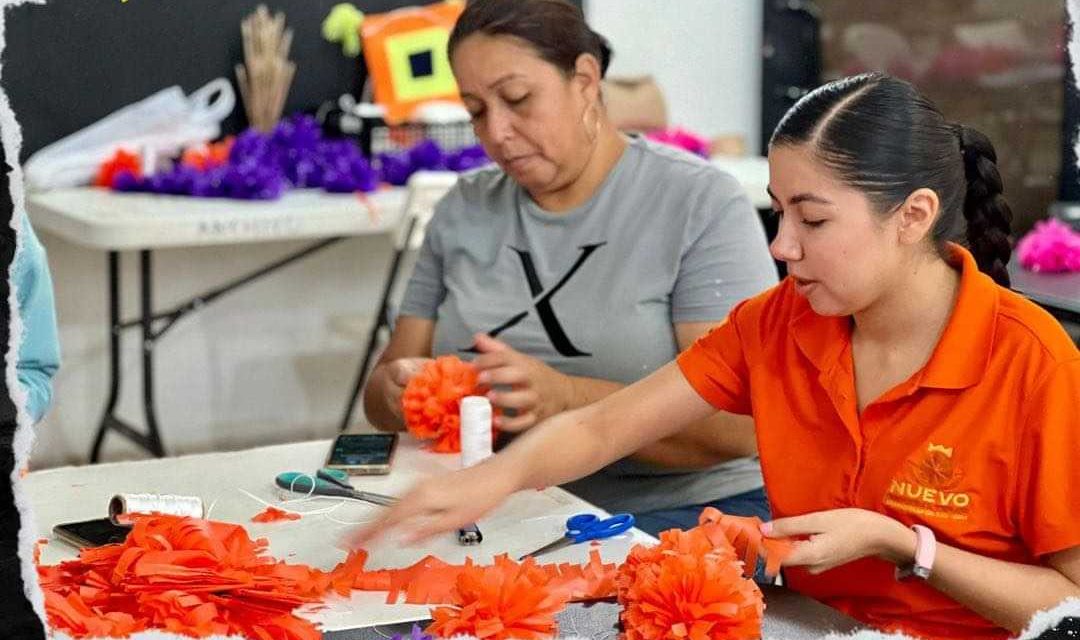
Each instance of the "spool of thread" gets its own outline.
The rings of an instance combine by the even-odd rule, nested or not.
[[[136,494],[124,493],[113,496],[109,503],[109,518],[115,524],[130,524],[130,516],[137,514],[148,514],[152,513],[203,518],[206,510],[200,497],[163,494]]]
[[[462,457],[462,467],[466,468],[475,465],[492,455],[492,407],[489,399],[482,396],[467,396],[460,402],[460,433]]]

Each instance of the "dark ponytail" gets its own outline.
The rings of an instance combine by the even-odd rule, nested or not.
[[[1009,239],[1011,212],[1002,194],[1002,181],[996,166],[996,154],[988,138],[972,128],[947,123],[936,107],[909,83],[881,73],[869,73],[836,80],[812,91],[792,107],[777,126],[769,146],[808,144],[816,155],[847,184],[862,191],[882,214],[892,211],[919,187],[933,189],[940,200],[940,213],[930,234],[937,250],[944,257],[946,242],[953,241],[968,245],[980,269],[1004,287],[1010,284],[1006,268],[1011,250]]]
[[[448,55],[452,58],[454,50],[465,38],[477,32],[492,36],[504,35],[515,37],[533,47],[540,57],[556,67],[568,77],[574,73],[578,57],[584,53],[593,55],[600,63],[601,77],[605,75],[612,57],[612,50],[606,38],[592,30],[586,23],[581,9],[565,0],[470,0],[452,30],[448,44]]]
[[[1004,286],[1009,286],[1009,277],[1006,267],[1011,254],[1010,234],[1012,217],[1011,209],[1002,195],[1003,185],[996,163],[996,153],[992,144],[986,136],[974,129],[956,124],[955,129],[959,138],[964,165],[967,185],[964,207],[967,243],[976,259],[980,269]]]

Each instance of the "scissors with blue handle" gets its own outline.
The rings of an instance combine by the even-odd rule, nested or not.
[[[291,491],[311,495],[340,497],[358,500],[384,506],[389,506],[397,502],[397,498],[381,494],[354,489],[347,481],[347,474],[339,470],[327,469],[320,469],[314,477],[307,473],[291,471],[278,474],[275,479],[275,483],[280,487]]]
[[[520,557],[519,562],[527,557],[546,553],[589,540],[597,540],[615,536],[628,530],[634,526],[635,522],[634,515],[627,513],[621,513],[602,519],[593,514],[584,513],[571,516],[566,523],[566,533],[558,539],[538,549]]]

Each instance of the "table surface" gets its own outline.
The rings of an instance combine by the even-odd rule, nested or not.
[[[1022,267],[1014,260],[1008,266],[1012,288],[1030,298],[1041,305],[1080,314],[1080,272],[1066,273],[1042,273],[1030,271]]]
[[[270,554],[282,559],[328,569],[343,559],[346,553],[334,543],[342,534],[374,516],[380,507],[357,502],[326,498],[286,504],[287,508],[307,515],[296,521],[261,524],[250,523],[250,518],[266,506],[261,501],[277,503],[285,494],[272,483],[275,475],[286,470],[315,471],[324,460],[331,442],[327,440],[266,447],[243,451],[33,471],[23,481],[31,502],[38,538],[50,539],[42,550],[41,561],[47,565],[75,557],[77,550],[50,536],[54,524],[105,517],[109,500],[115,493],[169,493],[202,497],[211,519],[245,524],[252,536],[268,538]],[[483,563],[504,552],[516,557],[560,536],[566,517],[585,510],[603,514],[600,510],[558,488],[517,493],[480,523],[485,543],[478,547],[462,547],[453,535],[440,536],[421,547],[407,547],[390,538],[370,547],[368,568],[404,567],[430,554],[452,563],[461,563],[467,555]],[[354,591],[350,599],[331,596],[320,611],[298,610],[298,614],[321,625],[327,638],[379,638],[378,630],[370,628],[428,619],[429,605],[385,605],[385,593]],[[767,591],[766,630],[784,630],[776,637],[816,637],[821,629],[851,629],[854,621],[810,599],[785,591]],[[390,476],[351,478],[355,487],[398,496],[420,477],[457,468],[460,456],[425,452],[410,438],[403,437]],[[599,603],[590,606],[574,605],[564,612],[564,632],[597,638],[596,628],[610,630],[617,617],[616,605]],[[605,562],[621,562],[634,544],[656,540],[637,530],[606,540],[597,548]],[[576,545],[544,556],[545,562],[584,562],[592,546]]]
[[[362,197],[357,194],[333,194],[314,189],[292,190],[276,201],[253,201],[113,192],[102,188],[82,187],[28,194],[27,211],[36,229],[48,231],[76,244],[104,250],[125,250],[249,243],[282,240],[325,238],[389,233],[397,227],[405,201],[405,188],[384,189]]]
[[[36,229],[48,231],[76,244],[104,250],[127,250],[251,243],[280,240],[324,238],[388,233],[397,227],[406,198],[406,188],[400,187],[380,190],[363,197],[353,194],[333,194],[313,189],[293,189],[276,201],[247,201],[219,198],[198,198],[138,193],[122,193],[94,187],[79,187],[27,194],[27,210]],[[717,156],[711,160],[714,165],[732,174],[748,192],[755,208],[767,208],[771,204],[765,190],[768,182],[768,166],[765,158]]]

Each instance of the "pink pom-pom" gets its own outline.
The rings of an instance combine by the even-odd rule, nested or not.
[[[680,148],[705,158],[709,157],[709,141],[682,128],[670,128],[666,129],[653,131],[646,134],[647,138],[658,142]]]
[[[1017,254],[1021,265],[1026,269],[1037,272],[1069,272],[1080,271],[1080,233],[1073,230],[1066,224],[1056,219],[1051,219],[1035,223],[1035,228],[1022,238],[1017,246]]]

